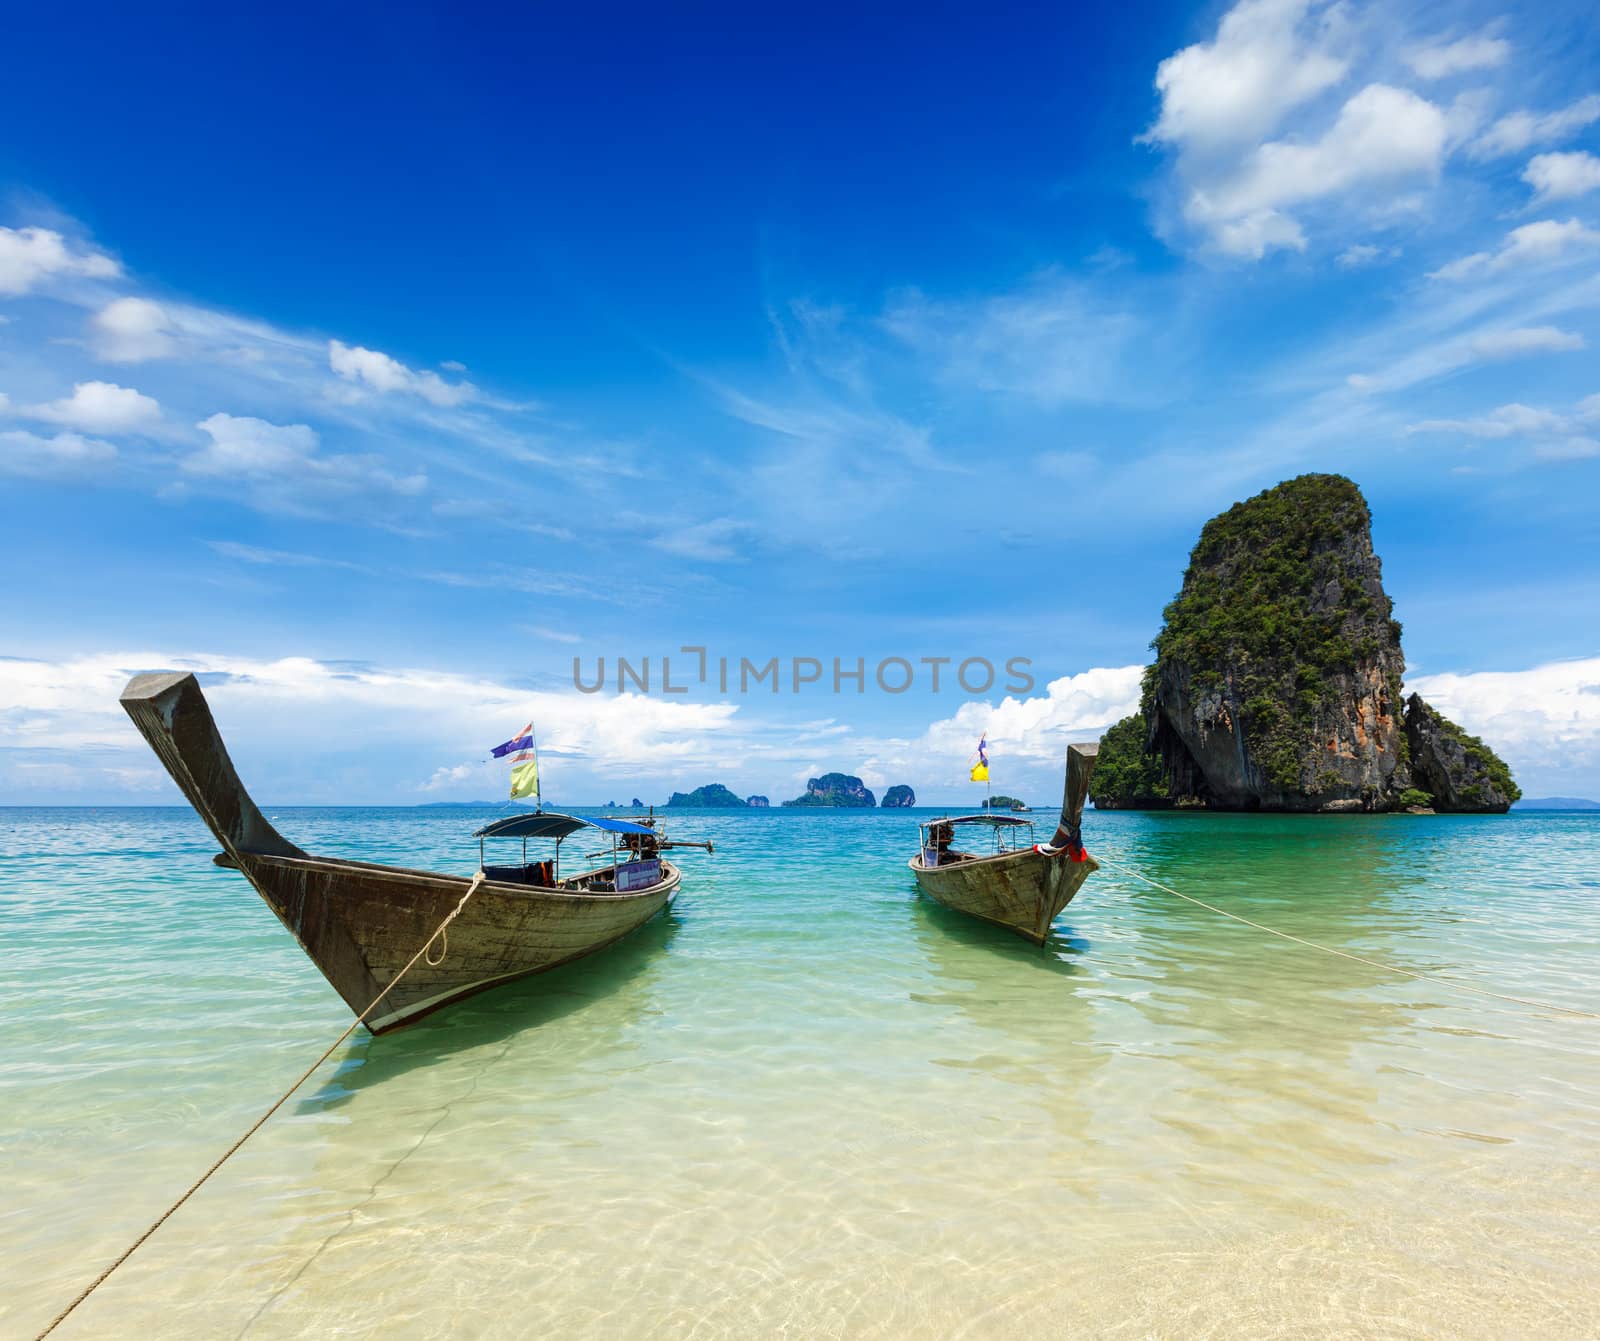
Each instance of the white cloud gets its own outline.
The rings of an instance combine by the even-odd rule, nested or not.
[[[1564,431],[1570,422],[1566,417],[1550,411],[1514,403],[1499,407],[1485,416],[1474,419],[1443,419],[1422,421],[1407,427],[1406,433],[1452,432],[1483,439],[1498,439]]]
[[[230,541],[211,541],[207,544],[215,552],[225,557],[250,564],[299,568],[312,567],[328,567],[364,573],[373,571],[362,565],[351,561],[304,553],[271,549]]]
[[[1420,78],[1434,80],[1469,71],[1494,68],[1504,64],[1510,53],[1510,44],[1503,39],[1480,34],[1447,43],[1438,43],[1412,49],[1405,54],[1405,61]]]
[[[349,346],[334,338],[329,343],[329,365],[332,371],[345,380],[383,393],[404,392],[417,395],[435,405],[446,407],[457,405],[473,397],[477,389],[467,382],[447,383],[434,372],[413,370],[387,354],[358,346]]]
[[[123,297],[110,302],[90,319],[91,344],[97,355],[108,362],[130,363],[173,356],[178,350],[174,320],[160,304],[140,297]]]
[[[1369,244],[1355,244],[1346,248],[1335,258],[1336,264],[1345,269],[1363,268],[1377,263],[1393,255],[1392,250]]]
[[[320,455],[318,434],[306,424],[277,425],[257,418],[216,413],[197,425],[211,441],[182,461],[182,469],[187,475],[219,484],[247,486],[251,500],[270,511],[312,512],[331,495],[413,496],[424,492],[428,482],[425,474],[396,475],[378,457],[369,455]]]
[[[277,425],[255,418],[216,413],[196,425],[211,438],[210,443],[186,459],[182,467],[193,474],[227,476],[254,476],[279,474],[307,467],[318,446],[318,435],[305,424]]]
[[[1539,353],[1576,351],[1586,347],[1582,335],[1550,326],[1516,328],[1485,332],[1473,338],[1468,347],[1477,358],[1485,360],[1497,360]]]
[[[1480,275],[1490,275],[1518,265],[1547,263],[1558,260],[1570,250],[1600,246],[1600,231],[1589,228],[1575,218],[1561,222],[1545,220],[1523,225],[1511,231],[1496,252],[1479,252],[1458,259],[1429,274],[1430,279],[1457,280]]]
[[[1392,392],[1479,363],[1547,353],[1569,352],[1585,348],[1583,335],[1549,325],[1534,327],[1481,327],[1469,332],[1434,341],[1416,341],[1393,354],[1389,362],[1364,373],[1350,374],[1345,381],[1350,388],[1363,393]]]
[[[1320,216],[1393,214],[1399,207],[1415,208],[1415,201],[1395,193],[1402,182],[1432,185],[1447,150],[1477,118],[1472,97],[1459,98],[1449,112],[1404,87],[1376,81],[1343,98],[1330,124],[1322,95],[1331,93],[1354,67],[1359,16],[1342,4],[1310,4],[1303,0],[1242,0],[1224,15],[1214,40],[1186,48],[1160,64],[1156,79],[1163,98],[1159,117],[1144,139],[1174,146],[1182,216],[1216,251],[1257,260],[1273,250],[1303,250],[1308,246],[1304,212],[1315,205]],[[1498,48],[1468,40],[1412,53],[1427,68],[1486,61]]]
[[[1161,95],[1161,113],[1146,138],[1207,152],[1256,139],[1272,131],[1286,113],[1341,81],[1349,62],[1333,50],[1333,16],[1327,9],[1310,18],[1308,0],[1242,0],[1223,17],[1213,41],[1194,44],[1161,61],[1154,81]]]
[[[1592,776],[1600,766],[1600,657],[1546,664],[1522,671],[1455,673],[1416,677],[1406,685],[1407,692],[1415,691],[1452,721],[1482,738],[1509,763],[1525,789],[1531,780],[1523,774],[1536,773],[1552,780],[1564,774]],[[1540,782],[1541,790],[1553,784]]]
[[[663,552],[694,560],[717,562],[732,560],[740,557],[736,541],[748,532],[749,525],[725,518],[689,526],[676,527],[653,538],[647,543]]]
[[[18,296],[28,293],[41,283],[57,276],[92,278],[113,278],[121,272],[117,262],[105,254],[71,243],[56,231],[37,227],[15,229],[0,227],[0,294]]]
[[[462,764],[453,766],[442,766],[436,769],[433,775],[425,783],[421,784],[420,791],[435,791],[452,787],[471,778],[481,775],[485,771],[481,765]]]
[[[1044,694],[1024,698],[1006,697],[994,704],[975,699],[963,703],[953,716],[930,724],[917,747],[929,756],[963,760],[980,736],[987,735],[993,753],[1038,763],[1058,764],[1064,760],[1065,746],[1073,740],[1094,739],[1107,727],[1138,709],[1143,665],[1094,669],[1050,681]]]
[[[1536,190],[1536,203],[1577,197],[1600,187],[1600,157],[1584,151],[1544,153],[1531,159],[1521,177]]]
[[[31,417],[94,433],[112,433],[134,431],[151,427],[160,420],[160,406],[156,400],[133,389],[102,381],[76,383],[71,397],[31,407],[25,412]]]
[[[1535,448],[1534,455],[1538,460],[1559,462],[1591,459],[1600,455],[1600,441],[1584,436],[1575,436],[1560,442],[1545,443]]]
[[[708,766],[731,757],[727,737],[739,737],[737,705],[693,703],[648,696],[537,691],[483,677],[414,667],[355,666],[297,657],[266,659],[136,648],[53,660],[0,659],[0,792],[26,795],[29,780],[3,774],[7,761],[38,751],[91,750],[120,765],[144,769],[151,756],[117,704],[129,676],[161,667],[207,674],[206,692],[241,775],[258,799],[361,800],[414,790],[446,775],[435,790],[446,790],[450,771],[531,718],[539,724],[546,797],[558,795],[580,771],[630,779],[650,767]]]
[[[544,626],[528,625],[523,628],[529,633],[541,639],[570,645],[581,644],[584,640],[582,635],[574,632],[549,628]]]
[[[1559,141],[1600,119],[1600,95],[1588,95],[1557,111],[1540,115],[1524,110],[1513,112],[1494,122],[1471,146],[1472,155],[1479,158],[1490,158],[1516,153],[1532,145]]]
[[[1299,225],[1284,209],[1379,183],[1410,177],[1432,178],[1438,173],[1447,137],[1447,119],[1440,109],[1409,91],[1373,83],[1347,100],[1333,125],[1318,141],[1279,141],[1260,145],[1232,175],[1192,190],[1185,210],[1191,220],[1209,229],[1217,246],[1228,253],[1256,258],[1276,247],[1300,249],[1305,244]]]
[[[116,449],[112,444],[70,432],[44,437],[29,432],[16,430],[0,432],[0,473],[36,478],[57,478],[89,473],[110,463],[116,457]]]

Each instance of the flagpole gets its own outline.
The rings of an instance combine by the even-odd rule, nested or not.
[[[538,746],[536,724],[533,724],[533,732],[535,764],[535,789],[536,813],[542,810],[542,772],[538,755]]]

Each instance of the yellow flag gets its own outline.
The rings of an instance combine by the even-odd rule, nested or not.
[[[535,756],[513,767],[511,774],[510,798],[514,799],[530,796],[537,796],[539,791],[538,760]]]
[[[980,763],[973,766],[970,772],[970,779],[973,781],[988,781],[989,777],[988,767],[986,763]]]

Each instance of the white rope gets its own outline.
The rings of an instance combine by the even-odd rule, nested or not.
[[[178,1210],[182,1207],[229,1158],[238,1151],[366,1019],[419,960],[459,914],[486,877],[481,871],[476,874],[464,895],[428,940],[334,1042],[208,1169],[38,1334],[36,1341],[40,1341],[51,1333]]]
[[[1435,982],[1463,991],[1509,1003],[1590,1019],[1600,1019],[1600,1014],[1580,1009],[1503,994],[1449,977],[1406,968],[1343,951],[1274,928],[1226,910],[1184,893],[1101,856],[1096,858],[1100,865],[1120,872],[1188,902],[1232,920],[1291,942],[1372,967],[1413,978]]]

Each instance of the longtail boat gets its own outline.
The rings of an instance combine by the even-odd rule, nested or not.
[[[1056,832],[1048,844],[1035,843],[1033,822],[1012,815],[989,813],[940,818],[920,824],[921,846],[908,863],[921,890],[940,904],[1009,929],[1042,945],[1054,920],[1098,865],[1081,845],[1081,817],[1098,748],[1096,743],[1069,745],[1062,811]]]
[[[346,859],[311,856],[281,836],[264,817],[239,780],[199,684],[191,673],[159,673],[134,677],[121,695],[121,704],[222,848],[214,862],[242,873],[353,1012],[361,1016],[425,944],[429,948],[364,1023],[375,1034],[387,1032],[474,993],[581,958],[620,940],[666,907],[678,891],[681,872],[659,854],[675,846],[705,846],[670,842],[652,823],[538,812],[510,815],[479,829],[479,886],[441,937],[429,940],[474,883],[466,878]],[[609,845],[609,863],[562,874],[560,842],[577,832]],[[483,839],[522,839],[522,861],[504,865],[486,865]],[[554,858],[529,862],[528,839],[555,840]]]

